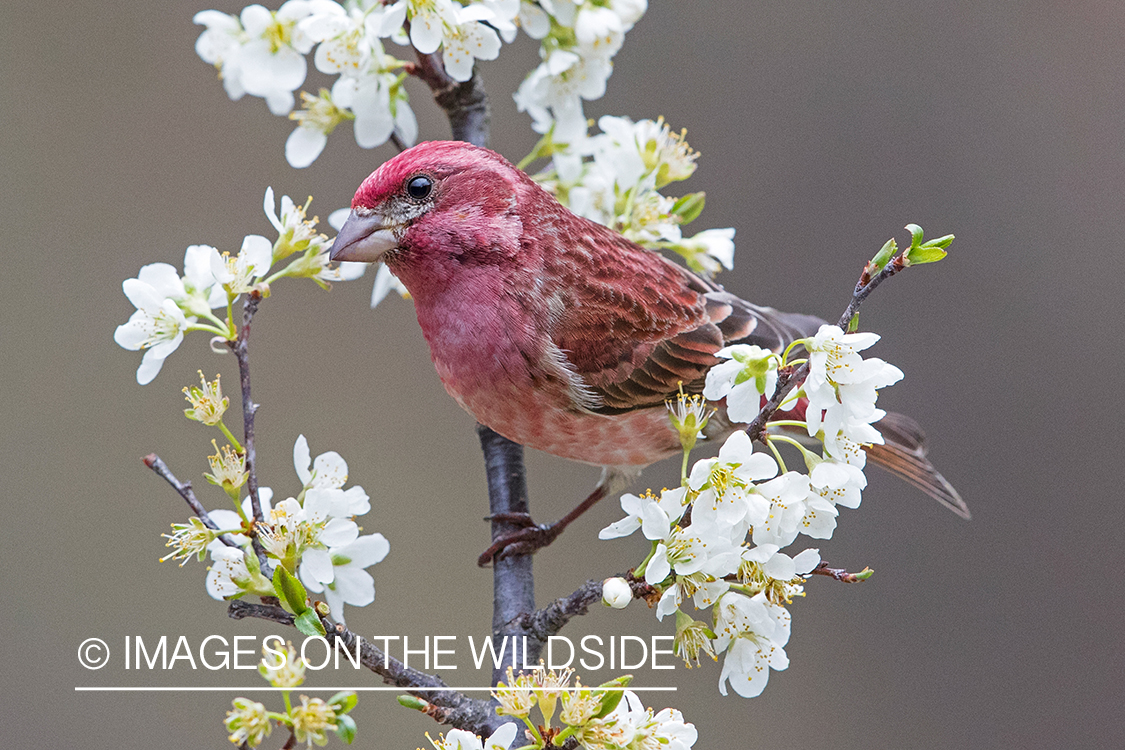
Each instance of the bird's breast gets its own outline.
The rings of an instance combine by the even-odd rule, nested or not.
[[[558,456],[594,465],[643,466],[679,452],[679,442],[662,406],[616,415],[603,415],[584,410],[575,404],[573,383],[551,350],[552,344],[538,317],[517,296],[490,287],[489,280],[482,279],[478,286],[441,295],[442,299],[429,299],[424,295],[414,295],[419,322],[430,349],[434,366],[447,392],[480,422],[515,442]]]

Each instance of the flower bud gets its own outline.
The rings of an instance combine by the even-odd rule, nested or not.
[[[605,579],[603,583],[603,603],[606,605],[616,609],[623,609],[630,603],[633,597],[631,588],[628,582],[624,579],[620,577],[613,577]]]

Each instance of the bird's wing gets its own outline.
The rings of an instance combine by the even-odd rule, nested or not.
[[[658,405],[676,394],[681,385],[686,393],[701,392],[707,370],[718,361],[714,353],[731,342],[745,342],[776,350],[796,338],[814,334],[821,321],[810,316],[790,315],[746,302],[684,268],[607,230],[574,250],[588,256],[582,264],[562,262],[553,275],[560,279],[553,311],[551,337],[572,370],[596,398],[595,412],[618,413]],[[578,268],[585,274],[577,278]]]

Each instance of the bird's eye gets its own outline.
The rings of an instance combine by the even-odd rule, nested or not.
[[[423,200],[429,196],[433,187],[433,181],[429,177],[422,175],[411,178],[406,185],[406,190],[409,196],[415,200]]]

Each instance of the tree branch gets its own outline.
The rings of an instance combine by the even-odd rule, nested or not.
[[[550,636],[556,635],[575,617],[587,614],[590,607],[602,599],[603,581],[589,580],[571,594],[557,599],[537,611],[521,613],[504,630],[522,641],[524,635],[528,638],[526,659],[529,664],[537,662]],[[641,579],[635,578],[631,571],[621,577],[629,582],[634,598],[656,603],[660,592]]]
[[[248,292],[244,303],[242,324],[237,339],[233,342],[227,341],[228,346],[237,358],[240,374],[241,398],[243,408],[244,436],[243,447],[247,472],[247,483],[251,505],[252,515],[255,522],[264,521],[264,515],[260,503],[258,481],[256,470],[256,452],[254,440],[254,418],[259,405],[254,403],[251,396],[248,343],[252,321],[262,299],[262,293],[255,289]],[[252,527],[250,536],[252,547],[258,559],[263,575],[269,577],[272,568],[267,558],[265,551]]]
[[[208,529],[219,530],[218,526],[210,517],[206,510],[195,496],[190,482],[181,482],[175,477],[162,459],[155,454],[149,454],[142,459],[145,464],[174,488],[187,503],[193,512]],[[239,547],[225,534],[218,537],[223,544],[232,547]]]
[[[345,625],[322,618],[330,643],[333,647],[338,638],[348,651],[354,653],[357,641],[360,645],[360,660],[365,667],[382,677],[384,684],[395,685],[443,710],[428,713],[441,722],[485,736],[489,735],[511,718],[496,715],[494,706],[490,701],[472,699],[458,692],[444,689],[449,686],[440,678],[406,666],[370,642],[353,633]],[[235,600],[229,604],[228,615],[233,619],[257,618],[288,626],[294,626],[294,616],[278,606]]]
[[[244,427],[244,441],[243,445],[248,475],[248,486],[253,516],[256,522],[264,520],[259,497],[256,469],[256,454],[254,442],[254,417],[259,405],[252,402],[249,366],[248,341],[253,317],[257,310],[262,298],[261,293],[255,289],[248,293],[244,303],[242,324],[236,341],[227,344],[236,357],[239,365]]]
[[[484,147],[489,143],[490,109],[487,95],[480,77],[475,68],[471,80],[464,82],[455,81],[446,73],[440,54],[436,52],[429,54],[417,53],[417,64],[410,67],[409,71],[427,84],[433,93],[436,102],[446,114],[451,126],[453,139]]]

